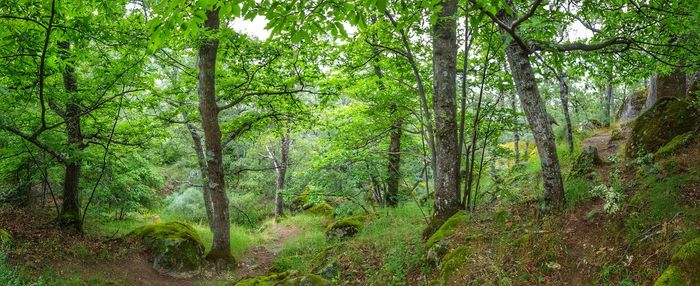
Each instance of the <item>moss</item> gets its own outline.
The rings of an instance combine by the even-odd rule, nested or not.
[[[445,221],[436,232],[429,237],[426,242],[426,248],[429,249],[437,242],[453,234],[459,225],[465,223],[469,217],[468,213],[464,211],[460,211]]]
[[[328,280],[333,280],[337,279],[340,274],[340,263],[336,258],[332,256],[331,249],[332,248],[328,248],[323,251],[319,252],[314,258],[311,263],[309,268],[311,273],[318,275]]]
[[[673,154],[692,143],[698,136],[697,132],[693,131],[690,131],[675,137],[669,142],[659,149],[655,154],[656,157],[672,155]]]
[[[441,264],[439,277],[442,282],[446,284],[450,278],[455,274],[460,274],[456,273],[464,264],[467,260],[468,250],[466,246],[461,246],[451,251],[443,257]]]
[[[626,148],[626,155],[629,157],[635,157],[641,154],[653,153],[679,135],[694,130],[700,126],[700,114],[688,101],[671,97],[662,97],[652,107],[637,118],[632,129]]]
[[[616,128],[611,131],[611,136],[609,140],[609,142],[618,141],[624,139],[624,137],[622,133],[622,130]]]
[[[0,229],[0,248],[8,246],[13,243],[13,239],[9,232],[1,228]]]
[[[573,164],[567,180],[578,177],[586,177],[595,169],[592,167],[603,164],[603,162],[599,157],[597,148],[592,146],[588,146],[585,150],[578,155]]]
[[[312,274],[304,274],[294,271],[286,271],[288,272],[274,273],[264,276],[255,277],[243,280],[235,284],[237,286],[279,286],[277,285],[286,286],[323,286],[329,284],[322,277]]]
[[[328,225],[326,232],[326,236],[329,238],[344,238],[348,237],[353,236],[358,233],[364,224],[364,221],[368,218],[364,216],[352,216],[350,217],[342,218],[335,221]]]
[[[306,210],[306,212],[315,215],[323,216],[333,218],[334,216],[334,209],[331,205],[324,201],[318,204],[317,204]]]
[[[153,265],[156,270],[164,274],[175,277],[191,277],[197,274],[204,259],[204,247],[195,229],[188,225],[180,222],[170,222],[162,224],[155,224],[143,226],[136,229],[126,236],[139,238],[153,255]]]
[[[698,285],[700,282],[700,236],[682,246],[674,255],[672,258],[671,264],[657,280],[654,285],[657,286]]]

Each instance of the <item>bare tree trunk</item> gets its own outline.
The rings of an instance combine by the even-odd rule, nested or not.
[[[604,119],[604,126],[606,127],[610,127],[611,123],[611,115],[612,93],[612,88],[613,90],[612,84],[610,79],[609,78],[607,83],[606,90],[606,94],[604,112],[605,112]]]
[[[80,179],[82,166],[82,162],[80,154],[72,154],[68,153],[65,162],[65,171],[63,197],[62,206],[58,221],[59,225],[67,229],[73,230],[78,232],[82,231],[80,195]],[[77,91],[77,84],[75,76],[75,68],[68,62],[63,70],[63,80],[65,89],[71,97],[66,105],[64,110],[60,110],[57,106],[50,104],[55,111],[63,118],[66,124],[66,132],[69,149],[74,150],[80,150],[84,149],[81,128],[81,112],[80,107],[77,103],[79,99],[72,97]],[[58,42],[58,46],[62,53],[61,58],[66,61],[70,53],[70,43],[66,42]]]
[[[566,127],[566,138],[570,154],[573,154],[574,150],[573,136],[572,125],[568,106],[569,90],[563,72],[557,73],[557,77],[559,85],[560,93],[560,100],[562,104],[565,119]]]
[[[522,106],[527,116],[540,157],[544,182],[544,191],[543,198],[545,208],[561,209],[565,203],[564,190],[554,137],[545,107],[541,99],[534,74],[531,65],[528,52],[523,50],[515,41],[511,41],[505,50],[511,71],[512,77],[518,92]],[[511,23],[514,17],[502,10],[499,14],[500,20],[506,23]],[[510,37],[507,31],[502,30],[501,34],[506,39]]]
[[[442,7],[437,21],[433,28],[432,44],[433,48],[433,71],[434,75],[433,84],[434,89],[433,104],[436,128],[435,136],[436,140],[435,153],[436,166],[435,189],[435,199],[436,217],[443,218],[451,216],[460,209],[459,186],[459,174],[456,173],[459,168],[458,147],[455,97],[456,93],[456,57],[458,48],[456,42],[456,22],[455,18],[458,0],[449,0],[439,3]]]
[[[217,52],[219,43],[217,39],[203,39],[200,45],[198,53],[198,65],[199,71],[198,82],[199,108],[206,147],[208,188],[211,196],[212,219],[209,224],[213,235],[212,247],[206,259],[217,262],[233,262],[234,258],[231,253],[230,236],[229,204],[225,186],[225,181],[223,168],[222,139],[218,116],[219,110],[216,100],[215,85]],[[220,24],[218,10],[209,10],[207,14],[207,19],[205,23],[205,29],[217,30]]]
[[[197,156],[197,160],[200,171],[200,179],[202,186],[203,197],[205,209],[206,214],[208,223],[211,223],[213,220],[212,207],[212,201],[211,194],[208,188],[207,179],[207,163],[202,144],[202,140],[200,135],[195,126],[191,123],[187,123],[187,128],[192,138],[193,142],[193,147]],[[184,119],[187,120],[186,115]]]
[[[276,183],[275,204],[275,216],[278,217],[282,215],[284,206],[283,198],[280,193],[285,189],[286,172],[288,164],[288,154],[291,141],[290,134],[290,128],[287,128],[286,133],[281,140],[281,146],[280,159],[278,163],[276,159],[272,159],[274,160],[277,173]]]
[[[388,153],[388,172],[389,176],[387,182],[387,188],[384,200],[389,207],[394,207],[398,204],[399,182],[401,178],[400,168],[401,156],[401,148],[402,122],[401,118],[396,118],[390,129],[390,143]],[[385,92],[386,88],[383,81],[382,82],[384,76],[380,67],[376,62],[373,66],[374,72],[379,80],[379,89]],[[390,107],[391,114],[396,117],[397,105],[393,103]],[[379,51],[374,47],[375,53]]]
[[[515,165],[517,166],[519,163],[520,154],[519,153],[519,148],[520,136],[518,128],[516,127],[513,133],[514,139],[514,149]],[[517,106],[515,94],[511,94],[511,108],[515,111],[517,110]]]

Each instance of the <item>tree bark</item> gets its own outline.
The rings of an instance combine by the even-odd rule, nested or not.
[[[557,153],[554,136],[545,107],[540,97],[540,93],[536,84],[536,79],[530,61],[528,52],[512,40],[506,48],[506,55],[511,71],[512,77],[518,92],[522,107],[526,114],[540,157],[544,182],[544,192],[543,197],[545,209],[560,209],[564,206],[565,202],[563,183]],[[514,17],[503,10],[499,12],[499,18],[505,23],[511,23]],[[509,33],[501,28],[502,37],[506,39],[510,37]]]
[[[388,172],[389,176],[387,184],[387,191],[385,197],[385,201],[388,206],[393,207],[397,206],[398,202],[399,183],[401,178],[400,168],[401,156],[401,149],[402,123],[400,119],[397,119],[392,126],[390,132],[390,143],[388,153]],[[393,106],[394,110],[397,106]]]
[[[388,152],[388,173],[387,188],[384,200],[388,206],[393,207],[397,206],[398,202],[399,185],[401,177],[400,169],[401,155],[401,146],[402,124],[401,118],[396,118],[390,129],[390,142]],[[386,87],[383,81],[384,76],[382,70],[376,61],[373,65],[375,75],[379,79],[378,86],[381,91],[385,91]],[[396,116],[397,106],[394,102],[390,107],[390,111],[393,116]],[[376,48],[374,52],[378,52]]]
[[[569,92],[568,85],[566,82],[563,72],[557,73],[557,77],[559,85],[560,93],[560,100],[562,104],[565,119],[566,129],[566,138],[570,154],[573,154],[574,150],[573,136],[572,125],[569,110],[568,104]]]
[[[280,193],[285,189],[286,173],[287,168],[288,164],[288,155],[291,141],[290,134],[290,128],[287,128],[285,135],[281,138],[280,158],[279,162],[273,158],[273,160],[277,174],[276,182],[275,203],[275,211],[274,215],[278,217],[282,215],[284,206],[283,198]]]
[[[519,157],[520,159],[519,149],[520,135],[517,126],[513,132],[514,140],[514,152],[515,166],[519,165]],[[511,94],[511,107],[515,113],[516,109],[517,111],[517,106],[515,94]]]
[[[68,153],[65,162],[65,170],[63,196],[61,211],[57,222],[64,228],[78,232],[82,231],[80,195],[80,181],[82,162],[80,155]],[[81,110],[78,102],[78,98],[69,98],[64,110],[55,110],[64,120],[66,124],[66,133],[69,150],[78,151],[83,149],[83,137],[81,131]],[[75,68],[68,62],[63,70],[63,79],[64,87],[68,94],[72,95],[77,92],[77,81],[75,77]],[[62,53],[61,56],[64,61],[68,61],[68,57],[70,53],[70,42],[58,42],[57,44]],[[55,105],[53,108],[58,109]]]
[[[230,238],[229,203],[225,188],[225,181],[223,168],[222,139],[218,115],[219,110],[216,100],[215,85],[217,52],[219,43],[217,39],[207,38],[202,40],[198,52],[198,66],[199,70],[198,83],[199,108],[204,136],[207,161],[207,187],[210,191],[211,199],[212,219],[209,223],[213,236],[211,251],[207,254],[207,260],[226,263],[234,261],[231,251]],[[218,10],[211,10],[207,12],[207,19],[205,23],[205,28],[212,31],[218,30],[220,24]]]
[[[604,126],[606,127],[610,127],[611,123],[611,112],[612,96],[612,92],[613,86],[609,78],[607,83],[606,90],[606,94],[604,112],[605,112],[604,119]]]
[[[205,210],[207,217],[207,222],[210,223],[213,221],[212,207],[212,203],[211,194],[208,188],[207,179],[207,166],[206,157],[203,150],[202,141],[201,137],[198,131],[193,124],[187,122],[187,128],[190,134],[193,141],[193,147],[197,156],[197,160],[200,171],[200,179],[202,186],[202,190]],[[184,117],[185,122],[187,120],[186,115]]]
[[[435,216],[441,218],[450,217],[460,209],[459,185],[458,163],[459,165],[458,150],[456,108],[455,98],[456,94],[456,59],[458,47],[456,41],[456,22],[455,17],[458,0],[443,1],[439,4],[442,8],[437,21],[433,28],[432,44],[433,48],[433,71],[434,75],[433,84],[434,91],[433,104],[435,119],[435,136],[436,140],[435,153],[436,164],[435,191]]]

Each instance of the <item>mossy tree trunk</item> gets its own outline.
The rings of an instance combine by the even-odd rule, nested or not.
[[[434,90],[433,101],[435,120],[435,136],[436,140],[435,151],[436,168],[434,181],[435,189],[435,216],[439,218],[446,218],[451,216],[461,208],[459,195],[460,177],[458,173],[459,167],[457,131],[456,108],[456,63],[458,47],[456,41],[456,22],[457,0],[441,1],[439,4],[442,8],[439,13],[437,21],[433,26],[432,44],[433,48],[433,86]]]
[[[225,186],[225,181],[223,168],[222,139],[218,118],[219,108],[216,101],[215,85],[217,52],[219,44],[218,40],[211,38],[205,38],[200,44],[198,55],[198,66],[199,70],[197,91],[199,98],[199,108],[204,136],[207,161],[207,187],[210,194],[211,202],[204,202],[211,204],[212,217],[209,223],[213,236],[211,251],[207,255],[207,260],[218,262],[232,263],[234,261],[231,251],[230,238],[229,204]],[[220,23],[218,10],[209,10],[206,17],[205,28],[214,31],[219,28]]]
[[[522,107],[526,114],[540,157],[544,182],[544,190],[543,197],[545,208],[550,209],[561,209],[565,203],[563,182],[553,133],[545,107],[541,99],[529,57],[529,53],[514,41],[510,41],[510,43],[506,48],[506,55],[510,68],[512,77],[518,93]],[[498,16],[503,23],[511,23],[516,17],[501,10]],[[511,37],[509,33],[501,28],[501,34],[506,39]]]

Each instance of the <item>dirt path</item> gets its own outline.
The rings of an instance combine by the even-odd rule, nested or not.
[[[604,201],[600,199],[595,199],[581,204],[571,211],[566,221],[565,230],[563,238],[567,246],[567,251],[570,258],[569,265],[563,269],[562,276],[563,280],[567,281],[566,285],[581,285],[589,278],[595,275],[607,256],[614,255],[617,250],[610,246],[617,244],[611,241],[606,241],[607,233],[605,226],[605,218],[603,206]],[[609,156],[615,154],[620,146],[624,144],[629,135],[629,129],[622,129],[623,139],[611,141],[612,130],[597,133],[586,139],[581,143],[584,148],[592,146],[597,148],[600,158],[606,161]],[[614,165],[608,163],[595,167],[602,181],[607,184],[609,180],[608,175]]]
[[[295,226],[286,225],[275,223],[266,231],[270,236],[262,244],[251,247],[243,256],[240,260],[236,273],[237,279],[243,279],[263,275],[271,270],[276,258],[280,253],[285,242],[289,241],[297,237],[302,230]]]

